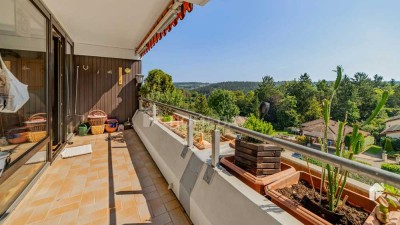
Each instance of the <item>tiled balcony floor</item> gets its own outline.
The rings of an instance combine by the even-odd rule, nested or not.
[[[108,134],[79,137],[74,137],[72,146],[92,143],[93,153],[86,155],[65,159],[58,158],[44,173],[38,181],[8,218],[6,224],[120,224],[190,224],[190,222],[172,191],[168,190],[166,182],[134,130],[128,130],[120,134],[114,133],[110,136],[117,136],[116,140],[107,141]]]

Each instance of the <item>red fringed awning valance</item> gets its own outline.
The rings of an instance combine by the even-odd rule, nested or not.
[[[193,3],[183,2],[181,9],[178,13],[176,17],[170,24],[165,27],[163,31],[155,33],[148,41],[148,38],[156,27],[160,22],[166,15],[168,12],[170,8],[174,3],[174,1],[172,0],[171,2],[161,15],[142,41],[141,41],[140,45],[136,48],[136,54],[139,54],[141,58],[142,57],[160,40],[177,25],[179,20],[183,20],[187,12],[191,12],[193,9]],[[143,45],[146,40],[149,42],[145,43],[146,47],[140,52],[137,51],[139,51],[139,47]]]

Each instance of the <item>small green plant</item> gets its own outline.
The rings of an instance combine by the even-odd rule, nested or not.
[[[298,143],[304,145],[306,145],[307,144],[309,140],[306,136],[302,135],[303,136],[297,136],[297,138],[296,138]]]
[[[173,116],[171,115],[165,115],[162,117],[162,121],[165,122],[169,122],[173,121]]]
[[[384,190],[381,196],[377,198],[377,202],[379,203],[379,208],[378,206],[379,211],[376,213],[378,220],[379,220],[383,223],[388,223],[389,221],[389,214],[391,211],[395,211],[400,210],[400,190],[392,186],[385,184],[381,184]]]
[[[251,114],[242,126],[242,127],[264,134],[270,135],[274,133],[274,131],[273,126],[269,123],[259,119],[253,114]],[[260,143],[262,142],[258,140],[251,137],[245,136],[242,138],[246,141],[256,143]]]

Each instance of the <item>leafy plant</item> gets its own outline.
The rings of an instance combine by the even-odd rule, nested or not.
[[[173,121],[173,116],[169,115],[165,115],[162,117],[162,121],[165,122],[169,122]]]
[[[384,163],[381,164],[381,169],[395,173],[400,174],[400,165],[396,164]]]
[[[348,171],[343,170],[339,167],[334,167],[330,164],[326,164],[322,169],[321,187],[324,187],[325,181],[327,178],[327,197],[329,204],[329,211],[335,212],[339,204],[348,176]],[[363,136],[359,131],[358,125],[353,125],[353,131],[348,144],[348,152],[346,153],[343,148],[344,136],[344,128],[347,122],[345,118],[344,122],[339,121],[338,135],[336,141],[335,156],[343,157],[352,160],[354,154],[362,150]],[[333,91],[330,99],[323,100],[324,136],[322,140],[321,150],[328,153],[328,128],[331,115],[331,103],[341,83],[343,70],[341,66],[337,66],[336,71],[337,77],[333,87]],[[373,112],[363,124],[365,125],[371,122],[378,114],[386,103],[388,96],[388,92],[384,91],[382,95],[381,99]],[[323,188],[319,189],[321,193]]]
[[[389,212],[394,211],[400,210],[400,190],[392,186],[385,184],[381,184],[384,190],[381,196],[378,197],[377,201],[379,204],[379,208],[378,206],[379,211],[377,214],[377,218],[383,223],[388,223],[389,221]]]
[[[274,133],[274,131],[273,126],[269,123],[262,120],[258,119],[255,115],[251,114],[242,126],[245,128],[264,134],[270,135]],[[246,136],[242,138],[246,141],[256,143],[260,143],[262,142],[258,140],[251,137]]]
[[[385,139],[384,150],[388,152],[395,150],[393,148],[393,146],[391,140],[392,139]]]
[[[298,143],[304,145],[306,145],[308,143],[309,139],[308,140],[307,136],[301,135],[303,136],[297,136],[297,138],[296,138]]]

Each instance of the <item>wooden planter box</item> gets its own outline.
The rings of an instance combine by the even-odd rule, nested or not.
[[[301,205],[293,201],[282,194],[276,191],[276,190],[291,186],[298,183],[300,179],[301,180],[305,180],[307,183],[311,184],[311,179],[309,174],[303,171],[299,171],[287,176],[282,177],[279,180],[266,186],[265,187],[265,192],[268,197],[277,205],[289,213],[302,222],[306,224],[319,224],[330,225],[330,223],[324,219],[305,208]],[[365,220],[364,225],[371,225],[380,224],[375,217],[374,211],[377,206],[377,202],[371,200],[359,194],[345,188],[343,192],[343,197],[348,195],[348,203],[354,206],[361,207],[370,214],[366,221]],[[321,178],[315,176],[311,176],[316,190],[320,189]]]
[[[247,171],[257,176],[269,175],[274,174],[281,171],[281,153],[282,149],[276,145],[268,144],[255,144],[243,141],[235,140],[235,152],[234,163],[238,166]]]
[[[234,164],[234,155],[230,156],[224,157],[219,161],[230,173],[239,179],[247,185],[259,193],[265,196],[264,188],[265,186],[278,180],[283,177],[288,176],[296,172],[294,168],[287,164],[281,163],[280,168],[281,166],[281,171],[271,175],[260,176],[256,176],[251,173],[246,171],[238,166]]]

